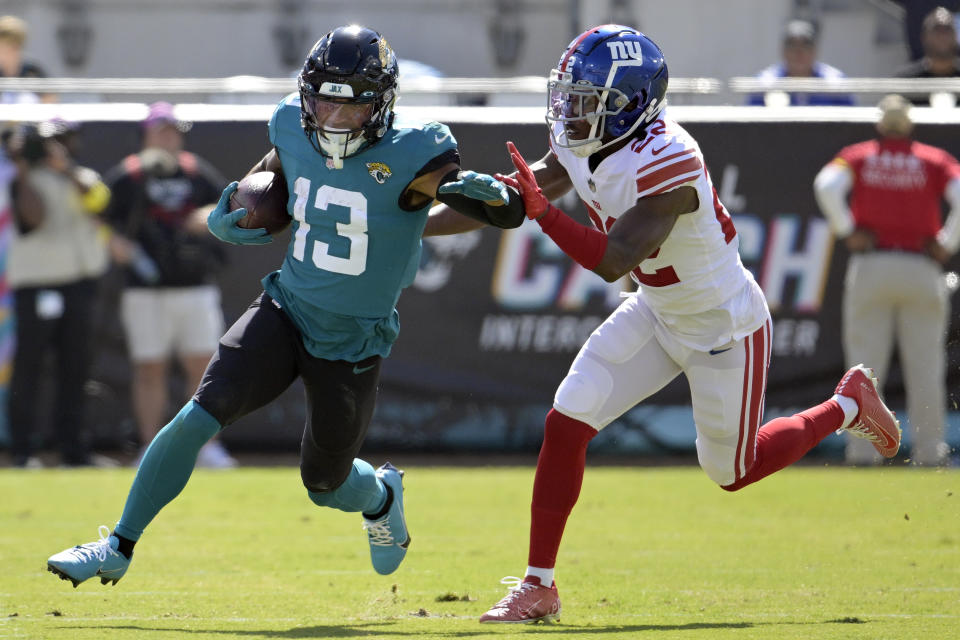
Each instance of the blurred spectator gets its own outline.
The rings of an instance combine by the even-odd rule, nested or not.
[[[10,196],[10,187],[16,175],[16,166],[8,151],[8,143],[12,139],[13,129],[11,124],[0,132],[0,442],[9,445],[8,396],[13,357],[14,337],[14,329],[13,298],[7,277],[7,263],[12,239],[13,225]]]
[[[760,79],[771,80],[781,78],[821,78],[827,80],[834,80],[844,78],[843,72],[833,66],[817,60],[817,46],[818,34],[816,25],[806,20],[792,20],[787,24],[783,34],[782,49],[782,61],[766,68],[756,76]],[[837,93],[789,93],[789,104],[793,106],[807,105],[814,106],[847,106],[855,104],[852,95]],[[748,105],[763,105],[768,103],[765,94],[754,94],[748,97]]]
[[[905,78],[943,78],[960,77],[960,59],[958,51],[957,31],[953,13],[943,7],[938,7],[924,17],[921,32],[921,39],[923,50],[923,56],[898,70],[895,76]],[[915,105],[930,105],[930,94],[917,94],[908,96],[909,100]],[[954,98],[951,102],[956,103]]]
[[[937,8],[942,6],[952,12],[960,11],[960,0],[897,0],[898,4],[902,5],[905,13],[904,22],[905,34],[908,42],[909,56],[910,61],[918,60],[924,56],[924,51],[922,42],[923,23],[925,18]]]
[[[33,62],[24,60],[23,55],[23,50],[27,37],[27,23],[15,15],[0,16],[0,77],[13,78],[42,78],[47,76],[40,66]],[[0,96],[1,103],[35,102],[38,98],[37,94],[18,92],[3,92]],[[44,102],[54,102],[56,98],[53,94],[44,94],[38,97]]]
[[[195,390],[224,330],[219,290],[213,279],[224,261],[223,245],[209,234],[205,218],[225,187],[225,180],[209,163],[184,149],[184,135],[190,124],[178,120],[170,103],[152,103],[142,126],[142,151],[129,156],[109,172],[107,178],[114,195],[106,215],[118,238],[112,245],[116,262],[127,266],[127,283],[122,296],[121,309],[128,350],[133,363],[132,402],[143,448],[152,441],[159,427],[169,420],[168,376],[170,359],[177,355],[190,395]],[[202,448],[197,465],[220,468],[237,465],[217,439]]]
[[[15,229],[8,264],[8,275],[15,299],[16,343],[9,402],[11,449],[16,467],[41,466],[35,453],[41,438],[38,416],[38,390],[43,388],[44,357],[51,349],[55,356],[56,399],[53,406],[52,418],[62,461],[67,466],[91,465],[104,466],[116,463],[91,452],[85,439],[85,384],[92,358],[91,340],[94,303],[100,278],[108,267],[105,228],[95,216],[105,208],[110,192],[93,170],[76,165],[70,149],[77,129],[64,121],[51,121],[27,129],[16,155],[18,172],[12,188]]]
[[[911,459],[917,464],[936,465],[947,463],[949,451],[944,441],[946,398],[945,344],[948,316],[948,298],[942,266],[960,246],[960,165],[949,152],[911,140],[913,125],[909,115],[909,101],[894,94],[880,101],[881,116],[876,126],[880,138],[845,147],[818,174],[813,185],[819,205],[836,236],[842,239],[852,254],[847,267],[843,308],[843,344],[847,365],[869,361],[881,383],[885,382],[893,347],[899,345],[912,439]],[[850,439],[845,453],[848,464],[880,462],[869,442]],[[942,223],[942,198],[952,206],[946,221]]]

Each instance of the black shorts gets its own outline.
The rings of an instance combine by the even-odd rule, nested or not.
[[[345,479],[365,437],[374,409],[382,357],[373,356],[360,362],[332,361],[314,357],[306,351],[299,331],[282,309],[268,294],[262,293],[220,339],[217,352],[212,359],[194,396],[195,401],[225,426],[276,399],[299,376],[303,381],[307,405],[306,420],[301,449],[301,469],[305,485],[312,490],[320,492],[335,489]]]

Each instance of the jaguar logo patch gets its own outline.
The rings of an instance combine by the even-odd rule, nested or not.
[[[392,177],[392,173],[389,167],[383,163],[378,162],[365,163],[369,173],[379,184],[384,184],[388,178]]]

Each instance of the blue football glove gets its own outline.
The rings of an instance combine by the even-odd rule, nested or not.
[[[234,181],[225,188],[216,207],[208,214],[207,225],[212,234],[222,241],[233,244],[242,245],[260,245],[272,242],[272,237],[265,228],[250,229],[238,227],[237,222],[247,214],[246,209],[242,208],[230,211],[229,201],[232,194],[237,190],[238,182]]]
[[[506,185],[492,176],[467,170],[459,173],[459,180],[442,184],[438,189],[438,193],[444,194],[457,193],[476,200],[480,200],[492,205],[500,205],[505,204],[510,200]]]

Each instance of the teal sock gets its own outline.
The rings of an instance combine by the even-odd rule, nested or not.
[[[165,505],[174,499],[184,488],[193,470],[200,448],[220,430],[221,424],[192,399],[156,436],[146,450],[129,493],[122,515],[115,529],[115,534],[136,542],[146,527]]]
[[[360,459],[354,459],[353,467],[346,481],[335,490],[328,493],[319,493],[308,491],[308,495],[313,502],[319,506],[325,506],[348,512],[356,512],[375,513],[381,510],[387,501],[387,490],[377,477],[374,468],[368,463]]]

